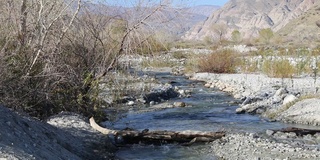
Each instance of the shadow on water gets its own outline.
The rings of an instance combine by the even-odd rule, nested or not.
[[[214,89],[205,88],[202,82],[189,80],[182,76],[173,76],[168,73],[159,73],[149,72],[148,75],[154,75],[157,79],[163,83],[169,83],[182,89],[187,89],[192,92],[192,96],[188,98],[179,98],[170,100],[169,103],[177,101],[186,103],[188,107],[180,108],[170,108],[162,110],[141,113],[139,112],[131,112],[129,113],[121,119],[115,122],[113,128],[116,129],[123,129],[127,127],[140,130],[146,129],[155,130],[181,131],[186,130],[211,131],[244,132],[262,132],[268,129],[277,129],[286,127],[286,125],[278,122],[270,122],[257,116],[246,114],[236,114],[235,111],[237,106],[230,102],[236,101],[231,96],[227,94]],[[209,145],[197,145],[186,147],[173,144],[158,146],[138,144],[130,147],[121,148],[116,155],[118,159],[203,159],[215,159],[213,153],[211,153]]]

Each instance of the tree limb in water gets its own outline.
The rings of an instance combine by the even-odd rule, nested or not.
[[[90,121],[90,125],[95,129],[103,134],[110,134],[115,136],[116,138],[121,137],[124,143],[128,143],[129,144],[142,142],[147,143],[174,143],[172,142],[183,143],[192,144],[196,142],[210,142],[221,138],[225,136],[225,132],[213,132],[191,131],[150,131],[147,129],[140,131],[128,129],[124,130],[112,130],[99,126],[95,121],[93,117],[88,121]]]

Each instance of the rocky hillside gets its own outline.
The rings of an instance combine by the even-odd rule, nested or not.
[[[316,22],[320,20],[320,2],[317,2],[313,7],[303,14],[295,19],[289,22],[288,24],[278,31],[278,33],[284,41],[298,43],[300,44],[314,42],[315,40],[319,40],[320,34],[320,29],[316,24]]]
[[[224,24],[228,25],[227,36],[234,30],[238,30],[246,37],[256,36],[259,30],[265,28],[270,28],[276,31],[280,30],[282,28],[293,19],[298,17],[305,12],[314,6],[317,0],[270,0],[266,1],[262,0],[231,0],[221,8],[216,11],[204,22],[200,23],[187,32],[183,39],[188,40],[200,40],[207,36],[214,36],[211,30],[212,26],[219,24]]]

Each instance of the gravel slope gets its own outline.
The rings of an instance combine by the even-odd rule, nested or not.
[[[238,134],[230,134],[223,138],[212,143],[213,152],[217,156],[223,158],[221,159],[236,160],[285,160],[283,159],[291,160],[295,159],[299,160],[303,159],[314,160],[320,159],[320,155],[319,148],[310,146],[302,141],[280,140],[275,137],[264,138],[251,133],[252,134],[244,133]]]
[[[70,159],[74,160],[81,159],[107,159],[111,157],[106,150],[110,151],[114,149],[105,136],[103,136],[91,129],[89,124],[79,115],[66,113],[58,115],[49,119],[47,123],[36,120],[27,116],[19,115],[4,107],[0,106],[0,159],[18,159],[25,160],[34,159],[59,160]]]

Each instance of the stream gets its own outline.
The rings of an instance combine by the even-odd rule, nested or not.
[[[190,90],[192,93],[190,98],[175,98],[166,102],[171,104],[175,102],[184,102],[188,105],[183,108],[171,108],[147,112],[140,112],[137,110],[133,110],[127,113],[120,119],[114,122],[112,127],[115,129],[123,129],[127,127],[139,130],[147,129],[152,130],[157,130],[180,131],[186,130],[211,131],[244,132],[249,132],[253,133],[260,132],[265,132],[266,129],[278,129],[288,127],[287,125],[279,122],[271,122],[258,116],[246,114],[236,114],[235,111],[238,106],[233,102],[237,101],[231,96],[215,89],[205,88],[203,82],[189,80],[182,76],[174,76],[169,73],[160,73],[148,73],[155,75],[160,82],[165,83],[171,83],[172,85],[184,90]],[[179,159],[183,160],[190,159],[216,159],[210,148],[210,144],[197,144],[190,146],[182,146],[178,144],[164,144],[159,146],[143,144],[136,144],[134,145],[120,148],[116,155],[116,159],[125,160],[154,160],[162,160]]]

